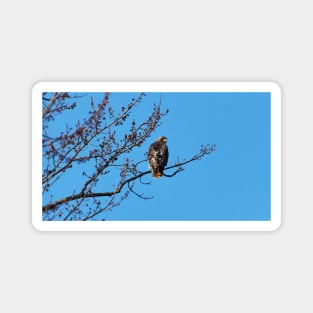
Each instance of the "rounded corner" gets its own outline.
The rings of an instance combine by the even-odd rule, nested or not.
[[[36,82],[32,87],[32,92],[33,94],[37,92],[37,91],[41,91],[43,90],[42,86],[46,83],[42,82]]]
[[[280,94],[282,93],[282,89],[280,85],[281,84],[279,84],[276,82],[272,82],[274,81],[270,82],[271,88],[272,90],[278,92]]]
[[[41,226],[40,228],[41,224],[42,223],[37,223],[36,221],[32,220],[32,226],[35,231],[42,232],[43,230]]]
[[[279,231],[280,227],[281,229],[282,222],[280,218],[278,221],[274,222],[273,223],[271,228],[270,231],[274,232]]]

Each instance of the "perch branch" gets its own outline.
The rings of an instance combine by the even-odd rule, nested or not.
[[[43,206],[42,211],[44,212],[58,208],[57,206],[71,201],[83,198],[106,197],[110,197],[115,195],[121,192],[124,186],[135,180],[140,179],[144,176],[151,173],[150,171],[146,171],[125,180],[121,183],[119,185],[115,190],[107,192],[97,192],[99,193],[91,192],[85,193],[83,192],[69,196],[65,197],[54,202]],[[184,170],[182,166],[187,164],[193,161],[201,159],[205,155],[209,154],[215,150],[216,146],[214,145],[210,147],[206,146],[201,149],[199,153],[195,155],[189,160],[180,162],[165,168],[164,170],[168,170],[174,168],[178,169],[171,174],[167,174],[163,173],[165,177],[173,177],[178,173]]]

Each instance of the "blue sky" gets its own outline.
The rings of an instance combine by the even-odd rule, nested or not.
[[[134,160],[142,160],[149,146],[158,136],[167,135],[170,155],[168,165],[174,164],[177,158],[188,159],[200,151],[200,145],[215,144],[216,150],[199,161],[195,161],[186,165],[184,171],[171,178],[153,179],[150,175],[144,177],[144,182],[151,182],[151,185],[141,185],[138,181],[135,191],[154,198],[150,200],[143,200],[132,194],[119,206],[101,216],[107,220],[198,220],[221,221],[270,220],[270,93],[242,92],[231,93],[223,92],[203,92],[169,93],[162,93],[162,110],[170,109],[168,115],[163,118],[162,124],[143,145],[132,152],[129,157]],[[66,124],[71,125],[84,118],[90,106],[90,95],[97,105],[103,98],[103,93],[84,93],[84,97],[77,99],[77,111],[70,110],[54,122],[54,130],[58,132],[65,128]],[[64,177],[63,185],[50,190],[55,198],[72,194],[73,190],[80,187],[84,178],[81,170]],[[146,93],[143,102],[137,107],[133,116],[137,121],[144,120],[152,110],[153,104],[160,101],[160,93]],[[137,97],[139,93],[111,93],[110,98],[111,106],[117,108],[127,105],[131,98]],[[103,192],[112,190],[113,181],[105,179],[100,184]],[[142,170],[148,170],[148,164],[142,164]],[[43,200],[45,204],[50,195],[46,195]],[[122,126],[121,133],[126,133]]]

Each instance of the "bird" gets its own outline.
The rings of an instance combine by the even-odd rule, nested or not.
[[[159,136],[156,141],[149,146],[148,155],[148,159],[153,179],[154,178],[159,178],[163,176],[163,172],[166,165],[167,165],[169,154],[167,144],[166,146],[167,141],[167,137],[163,136]]]

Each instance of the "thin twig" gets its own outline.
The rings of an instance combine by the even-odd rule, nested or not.
[[[42,211],[44,212],[56,209],[58,205],[59,205],[75,200],[83,198],[107,197],[111,197],[121,192],[124,186],[135,180],[140,179],[144,176],[151,173],[150,171],[146,171],[127,179],[121,183],[119,185],[115,190],[107,192],[100,192],[96,193],[92,192],[85,193],[83,192],[69,196],[65,197],[47,205],[43,206]],[[201,159],[204,155],[210,154],[212,152],[216,149],[216,145],[210,146],[212,147],[207,146],[201,149],[201,151],[190,159],[186,161],[180,162],[165,168],[165,170],[175,168],[179,168],[175,172],[171,174],[167,174],[163,173],[165,177],[173,177],[178,173],[184,170],[182,166],[191,162],[197,160]]]

